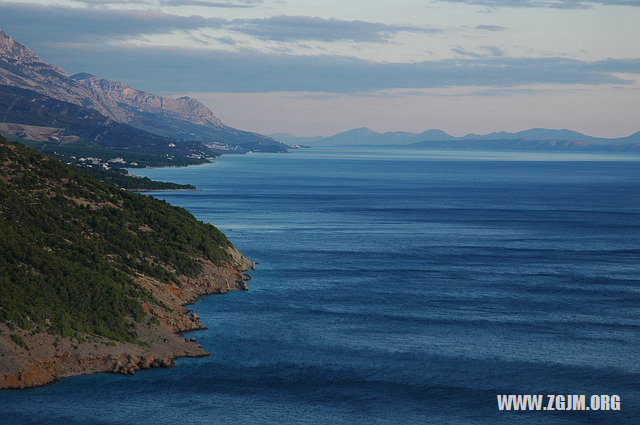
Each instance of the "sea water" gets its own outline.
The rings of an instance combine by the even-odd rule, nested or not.
[[[258,264],[248,291],[202,298],[192,307],[210,329],[191,333],[212,357],[178,360],[174,368],[143,371],[133,376],[102,374],[68,378],[39,389],[0,392],[0,422],[4,424],[210,424],[258,423],[417,424],[440,423],[487,424],[640,423],[640,158],[622,155],[414,150],[374,148],[296,150],[293,154],[228,155],[202,166],[132,171],[154,179],[194,184],[198,190],[151,193],[219,227],[239,249]],[[620,395],[621,411],[570,411],[500,412],[495,398],[498,394],[586,394]]]

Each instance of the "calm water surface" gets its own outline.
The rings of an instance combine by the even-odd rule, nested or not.
[[[136,174],[198,186],[198,191],[153,194],[221,228],[238,248],[259,263],[248,292],[206,297],[193,306],[209,329],[193,334],[211,354],[211,358],[178,360],[175,368],[146,371],[131,377],[105,374],[64,379],[51,386],[25,391],[0,391],[0,424],[51,424],[402,423],[534,424],[579,423],[640,423],[640,158],[609,155],[353,149],[349,150],[313,149],[290,154],[260,154],[224,157],[211,164],[187,168],[136,170]],[[541,394],[620,394],[623,403],[621,412],[548,412],[510,413],[497,411],[496,393]]]

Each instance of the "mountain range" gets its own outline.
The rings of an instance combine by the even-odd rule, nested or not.
[[[298,137],[284,133],[275,134],[271,136],[285,143],[312,146],[392,146],[406,146],[452,148],[476,148],[483,149],[506,148],[531,149],[555,149],[578,150],[588,149],[601,150],[640,150],[640,131],[627,137],[610,139],[593,137],[569,130],[556,130],[539,128],[516,132],[498,132],[487,134],[469,134],[462,137],[455,137],[441,130],[433,129],[418,133],[399,131],[380,133],[367,128],[357,128],[326,137]]]
[[[70,76],[58,66],[46,63],[31,50],[17,42],[0,29],[0,134],[16,139],[30,141],[34,147],[46,152],[79,153],[93,157],[113,157],[112,153],[147,165],[196,163],[204,161],[206,157],[222,153],[269,152],[282,152],[293,146],[387,145],[444,148],[602,150],[640,151],[640,131],[626,137],[609,139],[590,136],[574,131],[537,128],[518,132],[496,132],[488,134],[469,134],[462,137],[455,137],[441,130],[433,129],[418,133],[399,131],[381,133],[365,128],[354,129],[326,137],[298,137],[284,133],[267,136],[236,129],[226,125],[207,107],[197,100],[189,97],[169,98],[138,90],[125,83],[97,77],[88,73],[81,73]],[[133,153],[147,155],[143,161]]]
[[[287,150],[287,146],[270,137],[233,128],[224,124],[212,111],[199,101],[189,97],[169,98],[138,90],[124,83],[101,78],[85,73],[70,76],[58,66],[46,63],[31,50],[17,42],[0,30],[0,83],[3,100],[0,107],[0,132],[13,137],[36,136],[36,140],[56,144],[72,144],[81,143],[110,148],[163,155],[210,155],[227,152],[240,153],[251,151],[279,152]],[[19,104],[20,114],[13,110]],[[96,126],[96,131],[89,131],[90,126]]]

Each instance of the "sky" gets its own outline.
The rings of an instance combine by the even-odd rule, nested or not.
[[[377,131],[422,131],[436,127],[459,137],[470,132],[514,131],[537,127],[567,128],[602,137],[622,137],[640,130],[640,0],[137,0],[42,0],[0,1],[0,29],[33,50],[46,61],[60,66],[71,74],[82,72],[125,82],[145,91],[171,96],[189,95],[206,103],[227,125],[267,134],[286,132],[300,136],[328,135],[353,128],[368,127]]]

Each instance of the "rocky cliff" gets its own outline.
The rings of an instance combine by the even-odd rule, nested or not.
[[[0,389],[20,389],[44,385],[63,377],[83,374],[104,372],[132,374],[139,370],[157,367],[173,367],[175,357],[202,357],[208,355],[193,338],[187,339],[181,337],[180,333],[203,328],[198,316],[183,306],[193,303],[200,296],[212,294],[224,294],[230,291],[248,289],[245,282],[249,277],[240,271],[253,268],[253,264],[234,250],[234,254],[241,262],[216,265],[207,263],[202,274],[196,279],[183,279],[180,285],[167,286],[158,280],[142,277],[136,280],[140,285],[148,289],[165,304],[161,308],[152,304],[145,304],[144,308],[148,311],[147,319],[135,324],[135,331],[139,338],[138,342],[119,342],[93,335],[77,337],[63,337],[45,332],[32,333],[5,323],[0,323]]]
[[[31,50],[17,42],[0,29],[0,84],[31,90],[55,99],[75,104],[98,111],[102,115],[117,122],[127,124],[142,130],[179,141],[196,141],[209,144],[213,143],[229,146],[229,151],[238,152],[245,152],[249,150],[274,152],[286,151],[287,146],[267,136],[228,127],[214,115],[212,111],[199,101],[188,97],[174,99],[153,94],[138,90],[124,83],[96,77],[87,73],[80,73],[71,77],[59,67],[46,63]]]
[[[53,98],[95,109],[102,114],[117,121],[126,121],[126,114],[112,99],[102,96],[98,93],[93,93],[83,85],[70,78],[62,69],[54,65],[47,64],[32,51],[15,41],[0,29],[0,84],[32,90]]]
[[[136,111],[167,116],[176,119],[181,119],[199,125],[220,128],[227,127],[206,106],[197,100],[187,97],[182,97],[177,99],[160,96],[137,90],[125,83],[99,78],[86,73],[81,73],[70,77],[75,81],[79,82],[91,92],[98,94],[113,101],[121,109],[123,104],[131,108],[127,111],[132,119]]]

